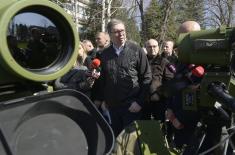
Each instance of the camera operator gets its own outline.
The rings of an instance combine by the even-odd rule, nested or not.
[[[163,43],[163,48],[162,57],[163,57],[169,60],[172,64],[177,65],[178,61],[178,58],[173,48],[174,48],[174,42],[169,40],[165,41]]]

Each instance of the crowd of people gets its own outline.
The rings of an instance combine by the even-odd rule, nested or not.
[[[112,19],[107,26],[107,32],[99,32],[96,36],[96,49],[90,40],[84,40],[80,43],[80,47],[77,61],[72,70],[64,76],[56,80],[55,85],[56,89],[70,88],[78,90],[86,94],[102,112],[108,111],[108,115],[104,114],[113,130],[116,137],[128,125],[135,120],[145,119],[155,119],[167,125],[167,131],[170,136],[174,136],[174,140],[175,146],[180,147],[189,143],[190,137],[193,133],[197,123],[199,121],[196,113],[186,112],[182,109],[182,97],[180,89],[177,93],[170,96],[164,95],[165,87],[169,85],[168,82],[180,75],[185,70],[190,71],[191,75],[186,81],[188,81],[186,87],[197,90],[200,86],[200,81],[204,74],[204,68],[201,66],[195,66],[181,63],[178,59],[178,54],[174,47],[174,41],[170,40],[163,41],[163,50],[160,51],[158,40],[152,38],[146,41],[144,49],[132,41],[128,41],[125,25],[122,20]],[[186,21],[179,27],[178,34],[183,33],[200,30],[200,26],[197,22],[191,21]],[[92,67],[95,59],[100,60],[100,65],[96,68]],[[87,74],[95,71],[95,74]]]

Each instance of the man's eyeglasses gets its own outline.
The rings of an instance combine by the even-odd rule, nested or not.
[[[111,32],[111,33],[118,34],[124,34],[125,32],[125,30],[119,30],[115,31]]]

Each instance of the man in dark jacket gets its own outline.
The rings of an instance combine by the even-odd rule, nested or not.
[[[97,48],[96,46],[96,51],[95,55],[92,56],[94,57],[89,57],[88,55],[87,59],[91,59],[90,62],[95,58],[101,59],[100,58],[100,57],[104,49],[110,46],[110,38],[108,33],[106,32],[98,32],[96,35],[96,42]],[[100,98],[99,92],[100,90],[99,91],[100,83],[100,79],[97,79],[95,82],[93,88],[92,86],[91,97],[92,100],[98,108],[101,107],[102,103],[101,99]]]
[[[123,22],[117,19],[113,19],[108,23],[107,28],[109,35],[113,44],[103,51],[101,57],[101,78],[100,76],[101,84],[101,95],[110,112],[111,118],[111,126],[114,131],[116,137],[123,128],[132,122],[133,120],[140,119],[141,115],[141,110],[148,92],[150,83],[152,77],[150,67],[146,55],[141,47],[131,42],[127,41],[126,36],[125,26]]]
[[[197,112],[183,109],[183,98],[187,98],[185,94],[190,97],[192,91],[198,91],[200,85],[200,81],[203,75],[204,73],[204,68],[203,70],[203,74],[199,76],[201,77],[196,78],[196,79],[200,79],[199,81],[194,79],[194,80],[190,79],[184,74],[189,75],[193,74],[193,71],[191,74],[191,70],[188,64],[180,63],[177,66],[176,81],[179,79],[177,79],[179,76],[181,81],[180,85],[176,83],[172,83],[172,84],[176,85],[171,87],[172,90],[176,86],[180,87],[180,89],[177,88],[174,95],[169,101],[167,105],[167,109],[166,116],[173,126],[174,134],[174,139],[175,146],[180,148],[186,144],[189,144],[196,127],[197,123],[199,120],[199,115]],[[197,22],[193,21],[187,21],[180,25],[178,33],[185,33],[193,31],[198,31],[200,30],[200,26]],[[186,93],[189,89],[191,93]],[[198,71],[196,67],[194,71]],[[195,74],[198,75],[200,74]]]
[[[178,57],[176,53],[173,48],[174,46],[174,42],[169,40],[165,41],[164,40],[163,46],[163,50],[162,55],[165,59],[166,58],[172,63],[176,65],[178,65],[179,61],[178,63]]]
[[[92,69],[90,68],[90,64],[91,64],[93,59],[96,58],[96,52],[97,52],[92,43],[90,40],[83,40],[83,42],[82,42],[84,46],[85,52],[86,50],[87,55],[86,59],[84,60],[84,64],[88,69]]]
[[[96,43],[97,47],[95,49],[93,46],[90,40],[84,40],[83,42],[85,46],[85,49],[90,51],[87,51],[87,56],[85,60],[84,65],[88,67],[90,70],[90,64],[91,64],[93,59],[98,58],[98,60],[103,50],[108,47],[110,43],[110,39],[108,34],[105,32],[98,32],[96,35]]]
[[[152,81],[150,87],[149,101],[148,105],[145,106],[144,115],[144,119],[148,119],[152,117],[152,115],[155,119],[159,120],[164,121],[165,112],[166,108],[164,100],[164,98],[160,95],[159,88],[162,85],[167,81],[173,78],[174,76],[174,66],[165,58],[161,56],[159,52],[159,48],[157,40],[153,39],[149,39],[145,44],[145,45],[147,52],[147,56],[151,67],[152,75]]]

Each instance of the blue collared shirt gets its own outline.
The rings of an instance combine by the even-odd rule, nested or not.
[[[113,44],[114,50],[115,48],[115,52],[118,56],[122,50],[123,52],[124,44],[119,47],[118,47]]]

